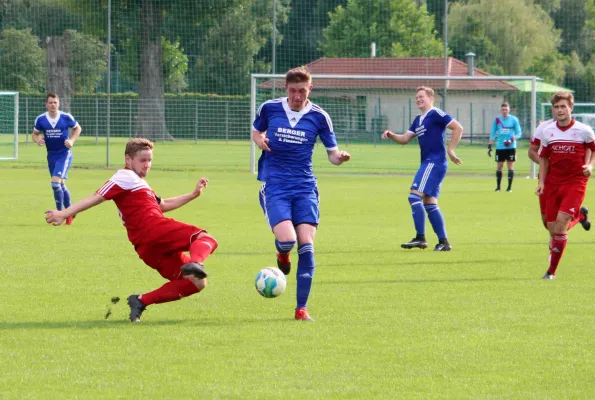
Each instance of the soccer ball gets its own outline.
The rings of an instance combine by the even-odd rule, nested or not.
[[[255,279],[255,288],[259,294],[266,298],[274,298],[282,294],[286,288],[286,277],[278,268],[268,267],[259,271]]]

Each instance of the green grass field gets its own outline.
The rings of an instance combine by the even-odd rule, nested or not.
[[[589,399],[595,391],[595,320],[593,250],[594,234],[577,227],[569,234],[569,243],[555,282],[540,280],[547,267],[547,235],[540,223],[534,180],[525,179],[529,166],[521,150],[513,193],[494,193],[493,163],[486,157],[484,147],[464,146],[458,152],[465,163],[446,178],[440,201],[454,249],[449,253],[400,249],[399,244],[413,237],[413,229],[407,195],[417,156],[416,147],[349,145],[354,160],[343,168],[331,168],[318,147],[316,159],[321,197],[322,219],[315,246],[317,267],[309,308],[316,323],[294,322],[295,276],[289,276],[287,292],[277,299],[263,299],[253,288],[257,270],[274,264],[274,243],[257,201],[258,183],[247,170],[248,154],[246,144],[157,144],[155,166],[147,180],[160,195],[168,197],[191,191],[197,178],[208,175],[210,183],[204,196],[170,215],[205,228],[220,241],[220,249],[205,263],[210,275],[208,289],[182,301],[149,307],[139,325],[128,322],[125,300],[113,307],[111,319],[104,318],[110,298],[149,291],[163,284],[162,278],[138,259],[120,223],[114,203],[106,203],[79,215],[72,226],[46,226],[42,213],[54,204],[42,148],[21,145],[19,162],[0,162],[0,178],[4,187],[0,255],[0,398],[5,399],[255,399],[276,398],[299,399],[396,399],[400,398],[447,399]],[[94,192],[112,175],[113,169],[100,168],[106,148],[83,142],[75,150],[75,168],[70,171],[69,187],[76,200]],[[121,165],[123,141],[112,147],[114,168]],[[436,243],[428,223],[430,246]],[[592,187],[585,204],[593,200]]]

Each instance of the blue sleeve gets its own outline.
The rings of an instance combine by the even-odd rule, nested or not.
[[[514,128],[515,132],[515,137],[517,140],[521,138],[522,136],[522,130],[520,126],[520,124],[517,118],[515,116],[515,124]]]
[[[414,136],[418,136],[416,134],[415,126],[416,128],[417,122],[419,117],[415,117],[408,131],[409,132],[413,133]]]
[[[268,128],[268,114],[267,112],[268,108],[266,103],[263,103],[258,110],[256,114],[256,117],[253,124],[253,127],[256,131],[261,132],[266,132]]]
[[[39,121],[40,117],[36,118],[34,126],[34,129],[39,132],[43,132],[41,124]]]
[[[65,114],[66,116],[67,126],[70,128],[74,128],[77,124],[77,122],[71,114]]]
[[[490,136],[490,140],[494,140],[496,136],[498,129],[498,125],[496,121],[496,119],[493,120]]]
[[[331,119],[326,113],[322,114],[321,112],[320,117],[320,126],[319,135],[326,149],[332,149],[338,146]]]
[[[443,124],[445,129],[446,129],[447,126],[452,122],[454,118],[448,114],[446,112],[441,119],[441,120]]]

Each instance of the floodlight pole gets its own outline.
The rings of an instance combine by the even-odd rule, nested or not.
[[[253,73],[251,76],[251,93],[250,116],[250,125],[255,120],[256,112],[256,78]],[[250,170],[252,174],[256,174],[255,157],[256,153],[254,140],[253,142],[252,137],[252,127],[250,127],[249,132],[249,139],[251,144],[250,149]]]
[[[534,133],[537,127],[536,114],[537,108],[537,97],[536,93],[537,83],[537,77],[533,76],[531,82],[531,132]],[[534,162],[531,162],[530,177],[535,180],[536,174],[536,167]]]
[[[444,21],[443,26],[444,48],[444,75],[447,76],[448,74],[448,0],[444,0]],[[447,98],[447,85],[448,81],[445,79],[444,83],[443,104],[442,105],[443,110],[446,110]]]
[[[109,167],[110,163],[109,150],[110,152],[110,136],[111,114],[110,110],[111,90],[111,0],[108,0],[108,10],[107,33],[107,39],[108,43],[107,50],[107,99],[106,110],[107,114],[106,119],[107,126],[106,133],[106,167]]]

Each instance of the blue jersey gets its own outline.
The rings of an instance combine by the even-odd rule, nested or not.
[[[447,164],[445,144],[445,129],[453,119],[450,115],[433,106],[426,114],[416,116],[409,130],[418,140],[421,156],[421,162],[429,161],[430,162]]]
[[[48,153],[66,153],[70,150],[64,144],[65,140],[69,139],[69,135],[68,128],[75,128],[78,124],[72,115],[58,111],[58,116],[53,120],[47,112],[37,117],[35,121],[34,130],[38,132],[42,132],[44,135],[45,142]]]
[[[494,119],[491,130],[490,140],[494,140],[497,136],[496,147],[497,150],[506,149],[511,149],[516,148],[516,140],[520,139],[522,135],[522,131],[518,120],[515,116],[509,115],[506,119],[501,115]],[[504,141],[511,141],[510,145],[506,146]],[[512,141],[514,137],[515,141]]]
[[[258,163],[258,180],[269,183],[315,183],[312,166],[312,157],[316,140],[319,135],[327,151],[337,150],[337,143],[330,117],[322,108],[310,102],[300,111],[291,111],[286,97],[265,102],[259,108],[253,126],[254,130],[265,133],[269,141],[268,145],[271,151],[263,151]]]

